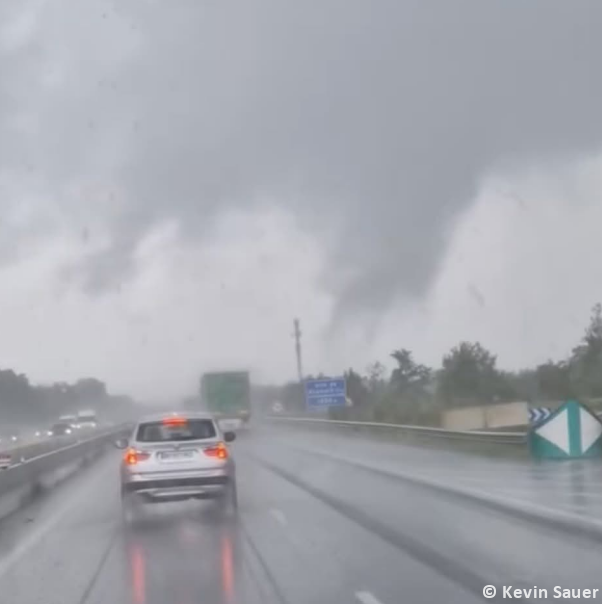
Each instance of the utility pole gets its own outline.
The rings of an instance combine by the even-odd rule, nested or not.
[[[302,356],[301,349],[301,337],[300,324],[299,319],[295,318],[294,321],[294,327],[295,349],[296,353],[297,369],[299,382],[303,382]]]

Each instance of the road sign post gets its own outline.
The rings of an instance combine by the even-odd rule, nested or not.
[[[346,388],[346,382],[344,378],[335,378],[331,379],[317,379],[305,381],[305,398],[307,411],[324,411],[334,407],[344,407],[347,405]]]
[[[592,411],[584,405],[574,400],[569,400],[545,419],[531,428],[528,435],[529,448],[534,458],[563,459],[570,459],[586,457],[602,457],[602,423]]]

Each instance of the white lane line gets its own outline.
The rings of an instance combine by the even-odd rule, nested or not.
[[[367,591],[359,591],[354,593],[357,600],[363,604],[381,604],[381,602],[371,593]]]
[[[270,510],[270,514],[275,518],[277,522],[283,526],[287,526],[288,522],[286,517],[284,513],[280,510],[276,508],[271,508]]]
[[[70,512],[74,505],[70,505],[62,508],[48,519],[44,524],[36,526],[35,530],[27,535],[27,537],[20,542],[19,545],[0,561],[0,577],[3,576],[33,548],[50,532],[54,529],[57,524]]]
[[[71,494],[69,501],[56,512],[49,517],[43,524],[37,525],[19,543],[8,555],[0,560],[0,578],[7,574],[9,570],[35,547],[66,517],[76,508],[84,504],[89,497],[87,490],[88,484],[84,481],[75,492]]]

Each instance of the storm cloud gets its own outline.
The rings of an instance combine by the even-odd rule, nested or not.
[[[294,214],[300,227],[317,235],[326,255],[323,285],[337,297],[340,311],[381,311],[398,295],[420,298],[431,285],[445,254],[455,222],[473,202],[484,177],[595,152],[602,141],[602,77],[598,74],[602,47],[602,4],[594,1],[534,0],[530,2],[463,0],[436,2],[405,0],[331,0],[287,2],[281,0],[53,1],[26,0],[0,8],[0,204],[9,216],[17,204],[32,203],[35,220],[22,230],[2,222],[2,249],[13,249],[17,241],[66,224],[85,230],[85,237],[102,228],[107,242],[81,260],[85,288],[99,292],[127,279],[135,244],[158,222],[174,218],[188,242],[202,242],[215,220],[227,209],[273,204]]]

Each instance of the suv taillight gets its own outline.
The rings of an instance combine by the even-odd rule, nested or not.
[[[147,460],[150,456],[150,454],[130,448],[125,452],[124,457],[124,462],[128,465],[134,465],[141,461]]]
[[[223,442],[219,442],[214,446],[206,448],[202,451],[207,455],[212,457],[216,457],[219,459],[227,459],[229,455],[228,450],[226,446]]]

